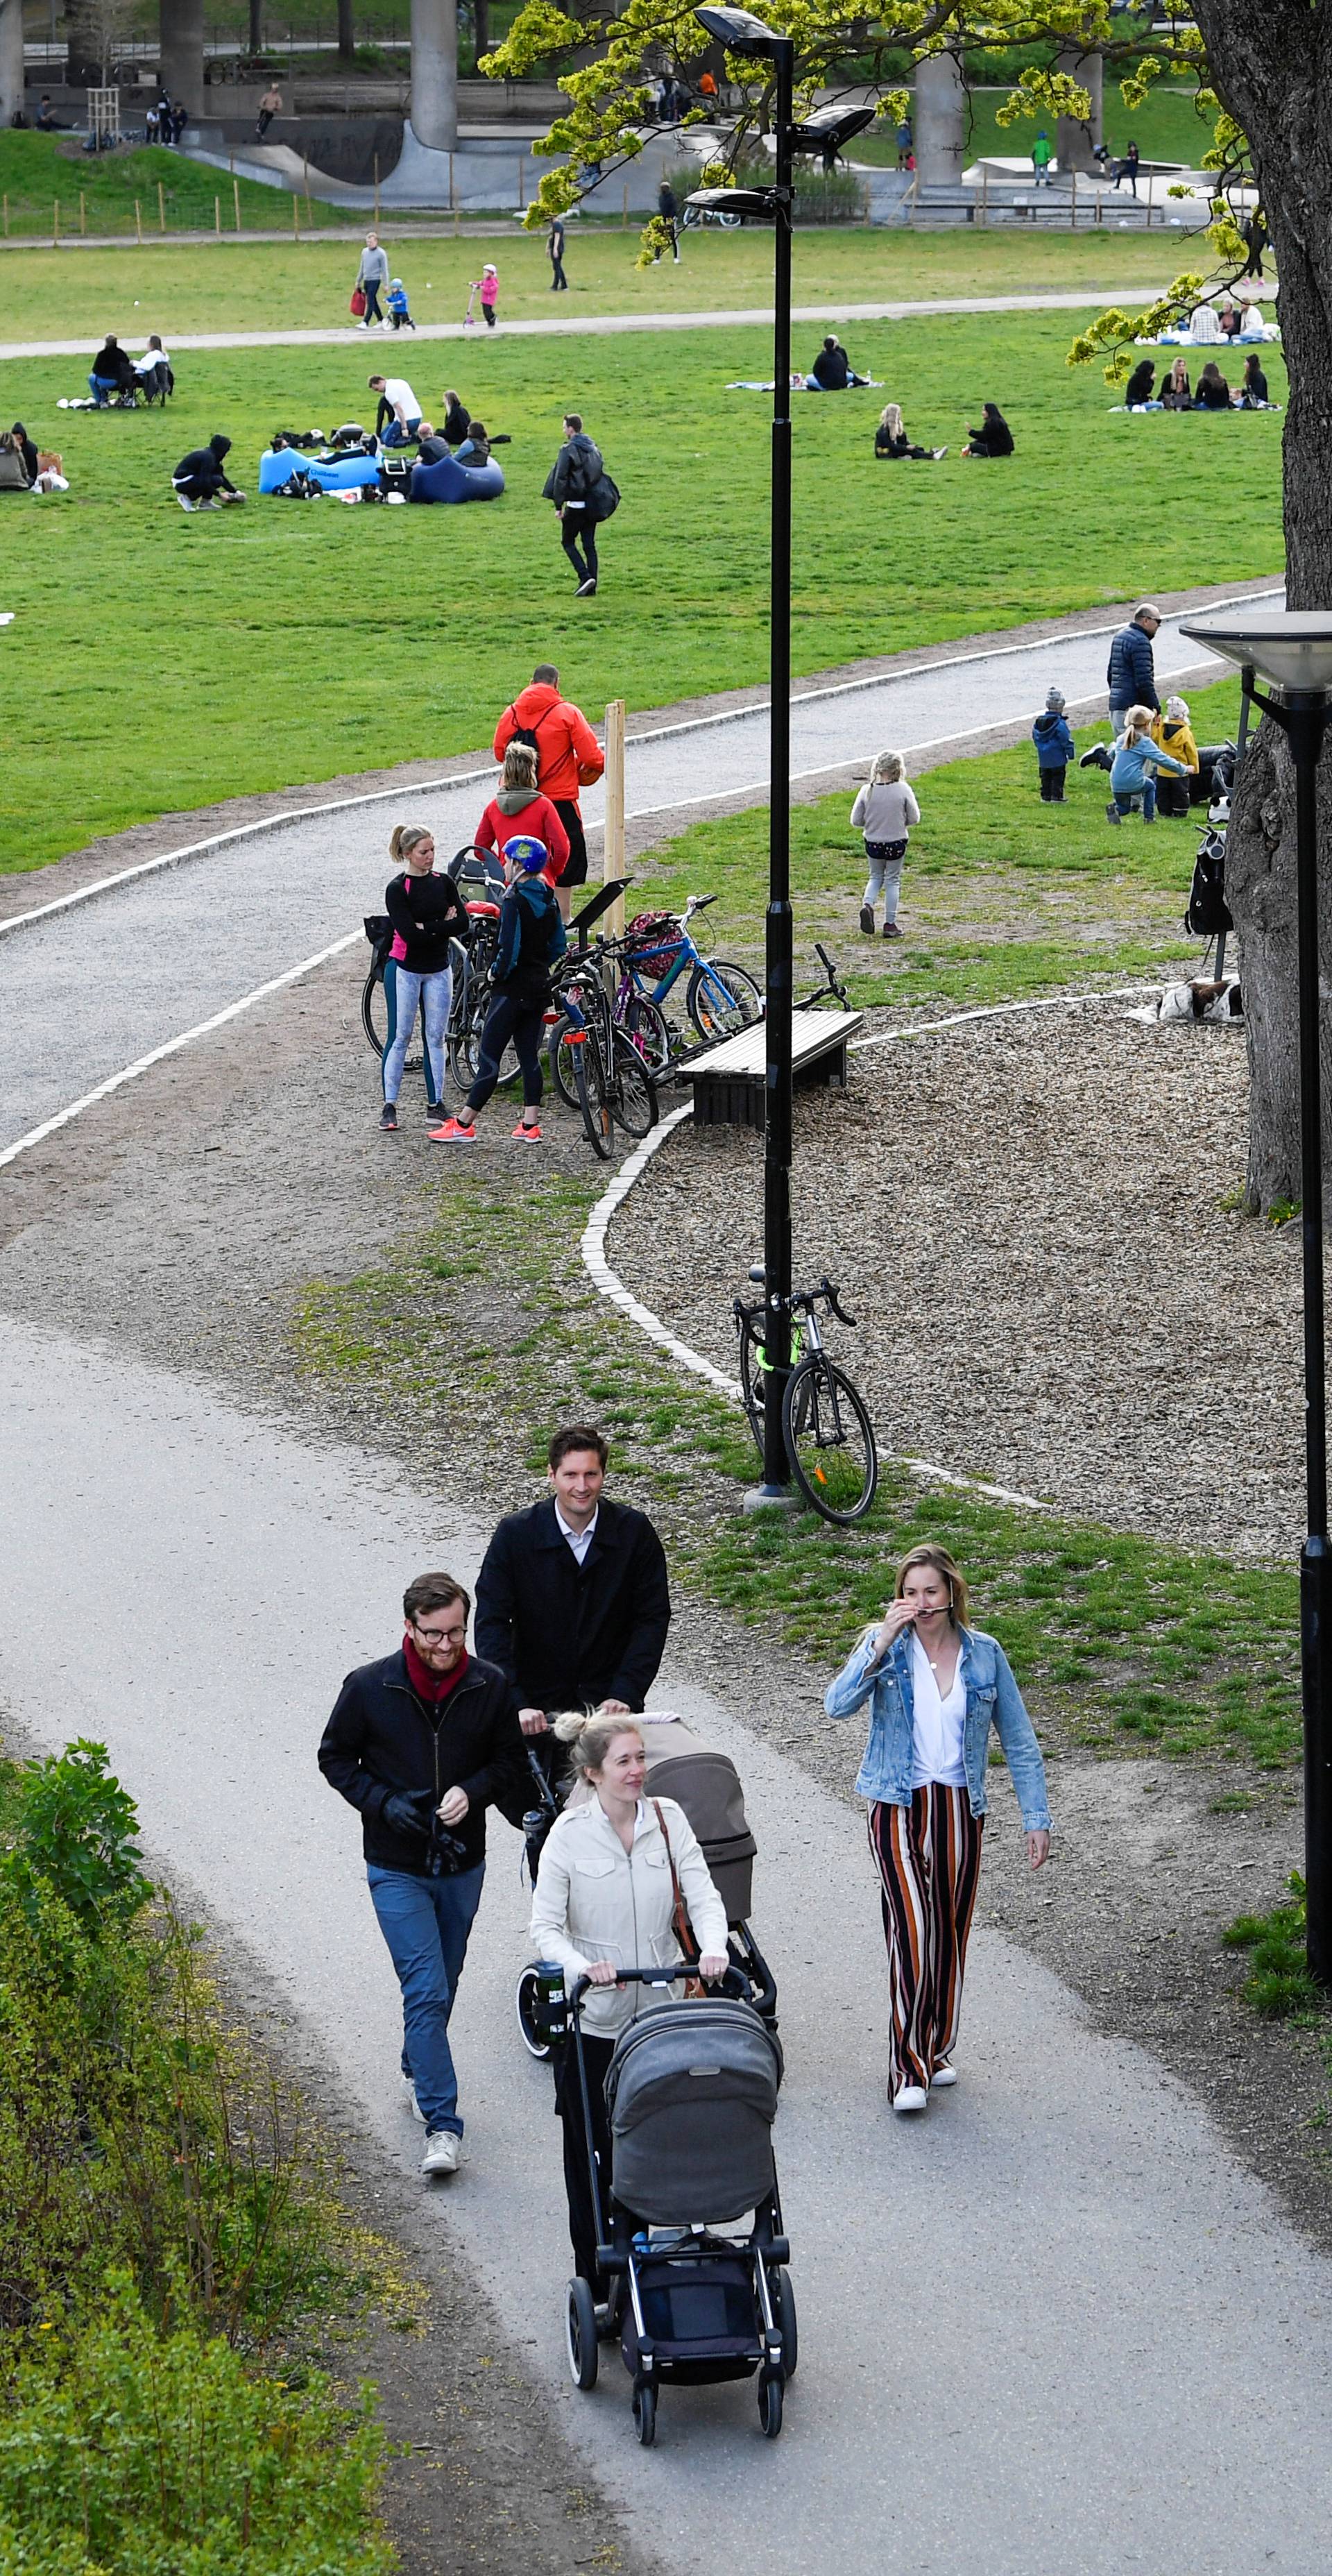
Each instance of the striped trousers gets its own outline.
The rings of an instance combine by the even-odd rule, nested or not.
[[[894,2094],[904,2085],[928,2086],[936,2065],[949,2057],[957,2036],[966,1952],[977,1892],[984,1819],[972,1816],[967,1789],[930,1781],[914,1790],[910,1808],[882,1802],[869,1807],[869,1839],[880,1881],[891,1990],[891,2089]]]

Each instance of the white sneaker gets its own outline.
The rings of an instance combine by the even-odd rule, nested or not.
[[[401,2074],[401,2080],[404,2102],[414,2118],[424,2125],[424,2115],[420,2108],[413,2079],[408,2074]]]
[[[931,2078],[931,2090],[946,2089],[955,2085],[958,2080],[956,2069],[946,2061],[942,2061],[934,2068]]]
[[[460,2156],[460,2141],[456,2133],[445,2131],[432,2131],[428,2133],[421,2165],[421,2173],[426,2177],[457,2173]]]
[[[189,513],[193,513],[196,507],[194,500],[183,493],[177,492],[176,496],[182,509]]]
[[[915,2085],[904,2085],[893,2095],[892,2106],[895,2113],[922,2113],[927,2105],[928,2095],[925,2088]]]

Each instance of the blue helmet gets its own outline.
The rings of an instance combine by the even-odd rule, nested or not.
[[[515,865],[529,873],[539,873],[548,865],[549,855],[546,845],[534,836],[522,834],[511,837],[503,846],[503,858],[511,865]]]

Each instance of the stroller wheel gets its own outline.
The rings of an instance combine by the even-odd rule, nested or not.
[[[635,2390],[632,2403],[634,2419],[640,2446],[651,2447],[655,2441],[656,2417],[656,2391],[653,2385],[645,2384]]]
[[[591,2285],[581,2277],[576,2277],[568,2283],[566,2302],[566,2344],[570,2373],[575,2386],[584,2392],[596,2385],[599,2360],[596,2311]]]
[[[781,2376],[764,2374],[759,2381],[758,2404],[764,2436],[771,2441],[781,2434],[783,2418],[783,2382]]]
[[[795,2295],[787,2272],[782,2268],[776,2278],[778,2317],[782,2340],[782,2354],[785,2379],[789,2382],[796,2374],[798,2355],[798,2333]]]
[[[539,1987],[535,1970],[530,1967],[521,1972],[518,1982],[515,1997],[515,2010],[521,2037],[530,2054],[538,2060],[547,2060],[551,2054],[549,2044],[541,2036],[537,2025],[536,2016]]]

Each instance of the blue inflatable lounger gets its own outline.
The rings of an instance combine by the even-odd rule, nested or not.
[[[502,467],[493,458],[484,466],[472,468],[449,456],[429,464],[418,463],[412,468],[409,496],[412,502],[458,503],[489,500],[500,497],[506,488]]]
[[[377,459],[366,454],[354,454],[323,460],[308,457],[296,449],[268,449],[260,457],[258,489],[261,494],[272,493],[282,488],[295,474],[303,472],[323,490],[332,491],[377,485],[380,479]]]

